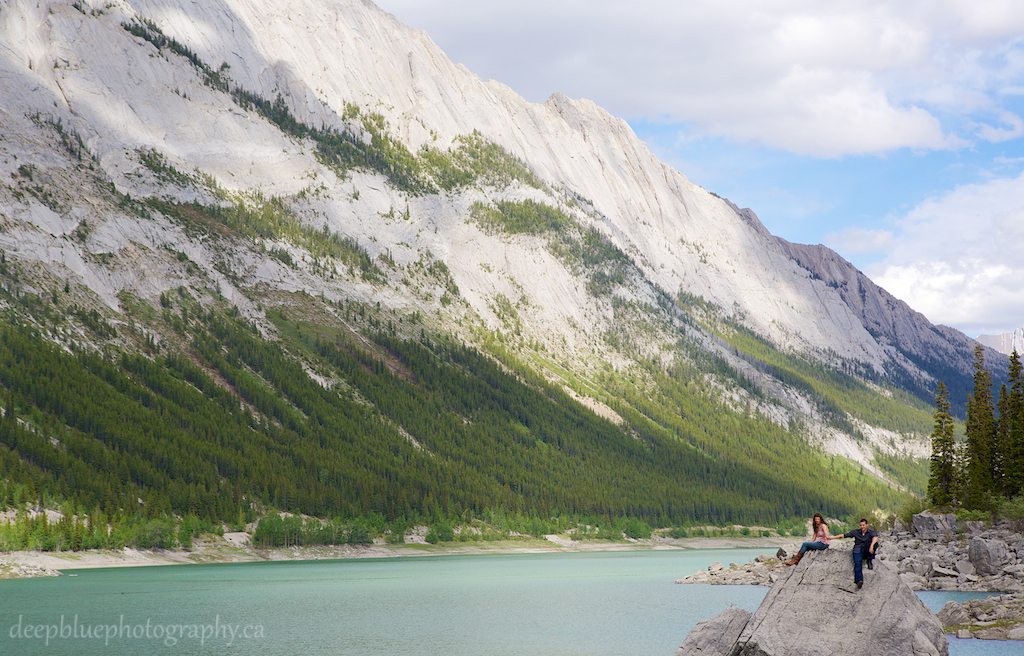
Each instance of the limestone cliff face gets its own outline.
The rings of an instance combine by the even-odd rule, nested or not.
[[[574,100],[557,93],[543,104],[529,103],[498,82],[484,81],[451,60],[427,37],[363,0],[126,0],[117,3],[14,0],[0,10],[0,207],[5,224],[0,245],[12,257],[85,286],[116,313],[126,293],[151,300],[184,282],[215,288],[252,318],[261,315],[253,288],[380,302],[387,307],[421,312],[445,329],[473,342],[480,329],[514,334],[523,344],[537,344],[571,366],[672,358],[679,331],[651,315],[650,330],[636,331],[630,353],[608,341],[624,305],[646,313],[680,295],[697,299],[777,344],[832,364],[838,358],[928,386],[941,366],[968,372],[970,341],[958,332],[932,325],[825,248],[793,245],[770,235],[753,214],[709,193],[654,157],[626,124],[587,100]],[[205,80],[213,71],[230,86],[282,104],[304,126],[356,132],[371,141],[350,112],[381,115],[387,133],[414,155],[428,149],[442,153],[472,133],[508,152],[535,176],[536,184],[476,185],[423,194],[397,190],[383,173],[360,168],[341,173],[325,164],[313,141],[290,135]],[[224,253],[159,215],[140,215],[125,198],[217,203],[207,182],[239,198],[280,198],[303,225],[354,241],[386,269],[387,284],[351,276],[343,281],[319,273],[312,254],[293,243],[268,239]],[[540,236],[495,234],[472,220],[475,204],[527,200],[561,208],[580,229],[592,229],[628,258],[630,270],[603,295],[592,293],[587,275],[554,255]],[[412,267],[443,263],[461,302],[450,306],[443,287],[414,279]],[[124,28],[125,24],[152,24],[181,48],[159,47]],[[146,153],[157,153],[171,167],[204,183],[190,184],[142,161]],[[89,167],[62,145],[70,133],[81,139]],[[182,253],[203,273],[184,273],[167,253]],[[267,255],[272,249],[289,252],[293,267]],[[695,326],[688,337],[708,346],[712,341]]]

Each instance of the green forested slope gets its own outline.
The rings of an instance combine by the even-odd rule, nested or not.
[[[845,425],[847,412],[873,425],[899,432],[915,432],[922,435],[929,434],[931,423],[930,408],[927,403],[894,386],[887,386],[886,395],[871,389],[862,381],[849,374],[795,355],[783,353],[747,328],[731,327],[725,334],[725,339],[739,355],[782,382],[809,393],[816,398],[820,410],[835,423],[853,433],[853,428]],[[869,371],[862,371],[862,375],[870,375]]]
[[[0,384],[8,389],[6,418],[0,425],[0,506],[45,498],[71,501],[84,511],[101,511],[107,516],[197,515],[201,519],[232,522],[255,506],[294,510],[320,517],[382,517],[385,521],[453,518],[494,509],[548,517],[556,513],[598,517],[639,517],[656,526],[692,521],[776,523],[780,518],[820,511],[839,516],[852,511],[851,501],[893,505],[898,495],[880,486],[834,477],[802,439],[766,422],[731,414],[708,399],[676,389],[676,412],[624,394],[619,409],[628,422],[621,427],[600,418],[555,388],[525,372],[515,376],[490,358],[463,346],[409,341],[378,332],[369,348],[342,331],[291,322],[275,314],[284,341],[269,341],[229,313],[197,313],[178,326],[191,340],[185,352],[152,359],[132,354],[101,356],[61,351],[31,330],[11,324],[0,335]],[[326,387],[307,375],[303,363],[334,383]]]

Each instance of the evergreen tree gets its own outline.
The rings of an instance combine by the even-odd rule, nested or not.
[[[967,457],[967,496],[965,506],[970,509],[983,509],[988,506],[991,495],[995,492],[993,446],[995,440],[996,424],[991,391],[992,381],[991,373],[985,368],[983,347],[979,344],[975,349],[974,376],[974,391],[968,398],[966,427]]]
[[[1004,447],[1004,476],[1006,483],[1006,495],[1011,498],[1024,493],[1024,368],[1015,349],[1010,356],[1008,372],[1008,381],[1009,391],[1006,412],[1000,416],[1000,422],[1006,425],[1006,435]]]
[[[1010,416],[1009,409],[1009,398],[1007,386],[1004,384],[1000,386],[1000,391],[996,405],[998,416],[993,434],[992,456],[993,488],[995,493],[1001,495],[1007,495],[1009,487],[1006,476],[1006,468],[1008,456]]]
[[[928,496],[935,506],[947,506],[953,503],[955,499],[954,494],[956,490],[956,471],[955,467],[956,453],[953,419],[949,412],[950,406],[948,390],[943,382],[939,382],[935,399],[935,422],[932,436],[932,452],[930,464],[930,476],[928,486]]]
[[[969,456],[968,445],[966,441],[961,441],[956,443],[955,448],[954,473],[954,488],[953,492],[954,504],[962,507],[966,507],[968,490],[968,468]]]

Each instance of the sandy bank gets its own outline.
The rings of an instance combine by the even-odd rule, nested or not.
[[[258,548],[251,545],[246,534],[229,532],[224,537],[196,542],[192,550],[106,550],[75,552],[48,552],[26,551],[0,553],[0,578],[46,575],[45,571],[62,572],[79,569],[187,564],[337,559],[342,558],[377,558],[452,555],[578,552],[751,548],[776,549],[793,541],[785,538],[698,538],[676,539],[659,538],[631,541],[574,541],[561,536],[550,536],[546,539],[523,539],[494,542],[445,543],[440,545],[418,544],[389,544]]]

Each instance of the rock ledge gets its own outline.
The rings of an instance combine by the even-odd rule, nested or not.
[[[847,544],[824,551],[808,553],[799,564],[779,572],[778,578],[756,612],[736,631],[746,612],[729,609],[719,616],[698,624],[676,652],[677,656],[823,656],[833,653],[900,656],[947,656],[948,643],[938,619],[887,565],[878,563],[873,571],[865,571],[865,584],[859,591],[853,584],[851,553]]]

